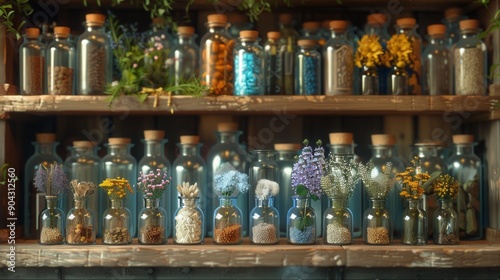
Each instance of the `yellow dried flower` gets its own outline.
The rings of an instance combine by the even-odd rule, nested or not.
[[[457,180],[453,177],[448,174],[443,174],[445,175],[441,175],[434,181],[433,186],[434,191],[439,198],[446,199],[453,199],[457,197],[458,191],[459,186]]]
[[[383,57],[384,64],[388,67],[395,66],[401,68],[411,65],[415,59],[414,58],[413,49],[410,40],[407,35],[403,34],[394,34],[387,43],[387,51]]]
[[[128,180],[120,177],[115,177],[117,178],[108,178],[104,180],[101,184],[99,184],[100,187],[107,191],[109,197],[112,198],[122,198],[126,196],[126,191],[124,190],[128,190],[128,192],[133,193],[133,191],[130,185]]]
[[[399,195],[407,199],[418,199],[423,195],[424,191],[423,185],[430,179],[430,175],[425,172],[420,172],[420,162],[417,156],[412,162],[414,167],[407,167],[405,171],[396,174],[395,179],[396,181],[400,181],[402,184],[402,190]]]
[[[365,34],[358,42],[358,47],[357,51],[355,55],[355,65],[360,68],[364,65],[368,67],[372,67],[377,66],[382,64],[381,58],[384,53],[383,49],[379,41],[379,36],[371,34]]]

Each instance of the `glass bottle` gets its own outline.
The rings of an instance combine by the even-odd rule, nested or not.
[[[58,202],[58,196],[46,196],[46,208],[40,213],[39,220],[40,229],[39,244],[44,245],[55,245],[64,243],[64,219],[65,215],[63,211],[57,206]]]
[[[248,172],[250,186],[248,195],[249,197],[248,208],[253,210],[256,205],[255,196],[255,189],[260,179],[265,179],[270,180],[278,183],[279,177],[280,172],[279,167],[275,161],[275,152],[272,150],[253,150],[251,152],[253,159]],[[279,205],[279,202],[276,204]]]
[[[205,219],[204,212],[197,206],[198,197],[179,197],[181,206],[176,211],[174,217],[174,228],[173,241],[177,244],[201,244],[204,242],[205,230]]]
[[[294,67],[297,42],[299,37],[299,33],[294,29],[291,14],[279,14],[279,27],[281,36],[280,39],[280,44],[285,47],[282,66],[283,73],[284,95],[293,95],[295,92],[294,76],[295,66]]]
[[[392,226],[392,221],[393,219],[385,205],[387,200],[378,198],[376,199],[371,199],[371,207],[365,210],[364,214],[363,229],[363,240],[365,244],[374,245],[387,245],[391,244],[393,235]]]
[[[385,14],[379,13],[374,13],[367,16],[367,23],[365,26],[365,34],[374,35],[379,37],[379,42],[384,50],[385,49],[390,38],[388,31],[387,24],[387,18]],[[388,90],[387,80],[389,73],[389,68],[383,64],[377,67],[378,79],[378,94],[387,94]]]
[[[178,26],[177,31],[178,36],[177,43],[171,48],[170,57],[173,58],[173,63],[170,67],[172,76],[174,80],[174,85],[179,85],[199,76],[199,55],[200,51],[195,42],[196,34],[194,34],[194,28],[190,26]]]
[[[291,244],[299,244],[303,245],[308,244],[316,244],[316,215],[314,209],[310,205],[310,198],[308,198],[297,196],[293,196],[293,206],[289,210],[287,214],[287,242]]]
[[[207,23],[208,31],[201,39],[200,47],[201,49],[201,83],[209,88],[211,95],[233,95],[233,82],[234,78],[233,57],[234,40],[230,38],[226,31],[227,19],[225,15],[219,14],[208,15],[208,21]]]
[[[280,236],[285,238],[287,231],[287,216],[283,214],[288,212],[292,205],[292,199],[293,194],[291,184],[291,174],[293,166],[296,161],[295,157],[299,154],[302,147],[301,144],[278,143],[273,145],[277,153],[276,162],[280,171],[279,178],[279,183],[280,189],[277,200],[278,200],[277,208],[279,213],[281,213],[280,218]]]
[[[129,209],[125,206],[124,199],[110,198],[110,207],[103,212],[102,234],[103,238],[103,244],[110,245],[123,245],[132,243],[134,228],[133,217]]]
[[[421,85],[422,73],[422,65],[421,61],[422,49],[422,40],[420,36],[417,32],[418,25],[416,23],[416,18],[401,18],[396,21],[396,33],[401,34],[406,34],[411,44],[414,57],[414,61],[412,61],[412,65],[404,68],[406,69],[398,69],[398,71],[406,70],[408,77],[408,94],[413,95],[420,95],[422,91]],[[392,94],[398,94],[393,91]]]
[[[322,36],[320,25],[320,22],[314,21],[306,21],[308,22],[303,22],[302,27],[301,33],[301,38],[304,39],[309,39],[316,40],[318,45],[319,45],[319,49],[326,45],[326,41]]]
[[[199,143],[199,136],[189,135],[180,135],[180,141],[177,145],[179,148],[179,154],[172,164],[172,171],[173,183],[171,189],[171,198],[177,197],[181,196],[176,187],[177,186],[182,185],[183,182],[189,182],[190,185],[196,183],[200,190],[199,198],[197,200],[200,207],[203,213],[208,213],[208,203],[211,198],[207,196],[209,192],[207,184],[207,166],[205,160],[200,156],[200,151],[203,144]],[[182,206],[179,201],[174,204],[172,200],[172,205],[177,207],[172,211],[175,211]],[[185,207],[192,208],[191,203]],[[207,234],[203,231],[203,237]],[[204,226],[202,230],[206,230]],[[185,204],[187,202],[183,199]]]
[[[248,20],[247,16],[243,13],[237,12],[233,13],[229,13],[227,16],[228,25],[228,33],[230,37],[236,40],[240,37],[240,31],[246,30],[250,30],[254,28],[254,24]]]
[[[487,80],[487,49],[485,43],[480,39],[479,34],[480,32],[478,20],[462,20],[460,23],[460,38],[453,50],[455,85],[455,95],[485,95],[488,87]]]
[[[409,80],[410,78],[407,70],[403,67],[392,66],[389,72],[388,79],[388,95],[407,95],[410,93]]]
[[[402,230],[401,243],[408,245],[426,245],[428,233],[427,214],[424,210],[420,208],[419,204],[419,200],[415,199],[408,199],[408,207],[404,210],[403,214],[402,225]]]
[[[267,32],[267,40],[264,45],[264,67],[265,89],[265,95],[280,95],[284,94],[284,88],[283,81],[284,83],[283,72],[283,65],[285,50],[285,46],[280,44],[280,38],[281,34],[278,32]]]
[[[68,39],[70,32],[70,28],[61,26],[54,27],[55,40],[48,45],[46,54],[47,60],[47,93],[53,95],[72,95],[74,92],[74,72],[76,61],[76,51],[74,46],[70,43]]]
[[[238,130],[238,123],[218,123],[216,135],[217,137],[217,142],[210,149],[207,157],[208,175],[207,181],[208,185],[208,191],[206,195],[208,204],[206,213],[214,213],[217,203],[218,196],[213,192],[214,178],[214,174],[227,162],[231,164],[237,171],[246,173],[248,169],[248,157],[244,147],[239,142],[239,138],[243,131]],[[241,194],[240,192],[237,199],[237,204],[244,217],[248,217],[248,193]],[[207,221],[208,236],[213,236],[213,226],[211,218],[210,225]],[[246,234],[248,227],[247,221],[242,222],[244,234]]]
[[[111,83],[112,77],[112,56],[109,39],[104,30],[104,26],[106,18],[104,14],[86,14],[85,32],[79,36],[76,47],[77,51],[77,86],[76,93],[82,95],[98,95],[103,93],[107,84]]]
[[[41,164],[48,168],[50,164],[54,163],[62,164],[63,160],[56,154],[56,148],[59,143],[55,141],[55,134],[51,133],[36,133],[36,142],[31,143],[35,146],[34,154],[26,161],[24,174],[25,175],[23,191],[24,197],[23,219],[24,231],[24,237],[27,239],[35,239],[39,228],[39,221],[37,218],[40,212],[46,207],[45,202],[45,193],[38,193],[34,185],[34,177]]]
[[[145,198],[145,207],[139,212],[138,219],[138,240],[139,244],[152,245],[156,245],[163,244],[167,243],[167,213],[165,209],[160,206],[160,198]]]
[[[234,95],[240,96],[255,95],[264,95],[265,85],[263,65],[263,48],[259,45],[258,32],[251,30],[240,31],[240,36],[239,41],[234,50]]]
[[[147,32],[147,47],[162,51],[162,59],[168,59],[170,50],[174,47],[174,41],[166,23],[163,18],[158,17],[154,17],[151,22],[150,28]],[[150,56],[146,56],[145,64],[151,64]],[[164,66],[164,68],[168,67],[167,66],[166,60]],[[148,52],[146,50],[146,55]]]
[[[453,199],[439,199],[439,208],[434,212],[433,219],[433,226],[434,230],[433,235],[433,240],[434,244],[447,245],[455,245],[459,244],[459,220],[457,212],[453,209]]]
[[[94,213],[91,209],[87,208],[87,197],[74,197],[74,207],[68,213],[66,217],[66,243],[74,245],[88,245],[95,244],[96,240],[96,218]]]
[[[460,238],[467,240],[475,240],[483,238],[484,220],[485,201],[481,171],[481,160],[474,153],[474,148],[475,144],[473,135],[453,135],[454,153],[449,159],[448,164],[450,175],[458,180],[459,188],[457,198],[455,201],[459,220]]]
[[[446,27],[445,39],[445,43],[448,48],[452,49],[453,47],[458,41],[460,37],[460,32],[459,21],[466,18],[462,15],[463,13],[462,9],[457,7],[447,8],[444,12],[445,16],[443,22]]]
[[[137,217],[137,196],[136,181],[138,176],[137,167],[137,163],[134,157],[130,154],[130,150],[133,146],[130,142],[130,138],[108,138],[108,144],[105,144],[108,154],[101,159],[101,175],[103,179],[120,177],[128,180],[133,192],[134,193],[128,193],[125,199],[119,201],[120,207],[124,206],[132,217]],[[99,188],[99,201],[100,209],[109,209],[110,206],[107,200],[107,193],[103,188]],[[131,238],[135,236],[136,222],[135,218],[131,220],[129,216],[130,229],[129,233]],[[118,209],[118,201],[115,201],[116,204],[113,209]],[[103,233],[105,230],[105,226],[103,223],[102,227]],[[129,225],[123,225],[122,227],[126,229]],[[110,241],[109,242],[114,243],[114,241]]]
[[[451,51],[445,44],[445,25],[441,24],[436,24],[427,26],[429,37],[429,43],[424,52],[422,58],[423,66],[423,83],[424,89],[423,94],[428,95],[450,95],[453,91],[453,75],[452,69],[453,65],[452,60]]]
[[[46,22],[42,24],[40,28],[41,30],[40,39],[39,39],[41,43],[45,45],[46,47],[54,40],[55,36],[55,29],[53,33],[51,32],[51,28],[55,26],[55,22],[54,21],[51,25],[47,22]]]
[[[343,198],[330,198],[330,207],[324,212],[323,217],[323,241],[327,244],[343,245],[352,243],[352,221],[352,213],[347,206],[347,199]]]
[[[319,95],[321,92],[321,54],[316,50],[317,46],[315,40],[303,39],[297,42],[299,49],[296,54],[295,59],[295,95]]]
[[[346,38],[346,30],[349,22],[337,20],[330,22],[331,38],[327,41],[323,51],[324,71],[324,87],[325,95],[353,95],[354,65],[354,56],[353,47]]]
[[[243,222],[242,213],[238,207],[236,202],[237,198],[235,197],[223,196],[219,197],[220,202],[219,207],[216,208],[213,214],[214,235],[213,240],[214,244],[221,244],[225,245],[238,244],[243,241],[243,233],[242,226]]]
[[[280,236],[279,230],[280,226],[280,216],[277,209],[273,205],[274,197],[269,197],[262,199],[255,197],[255,206],[250,213],[250,217],[249,226],[250,229],[249,234],[250,243],[255,244],[278,244]]]
[[[45,93],[44,78],[45,80],[45,45],[40,42],[38,38],[40,33],[39,28],[26,28],[23,42],[19,48],[19,85],[19,91],[21,95],[41,95]]]

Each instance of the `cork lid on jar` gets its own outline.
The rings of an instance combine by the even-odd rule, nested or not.
[[[227,17],[225,15],[221,14],[211,14],[207,16],[207,21],[210,23],[226,24],[227,22]]]
[[[27,28],[26,27],[25,32],[26,37],[31,38],[37,38],[39,36],[40,32],[41,31],[37,28]]]
[[[297,41],[297,45],[303,47],[309,47],[316,46],[317,42],[316,40],[308,39],[302,39]]]
[[[90,148],[95,146],[95,143],[94,143],[90,141],[73,141],[73,147],[78,148]]]
[[[449,8],[444,11],[445,17],[447,19],[451,19],[455,18],[460,17],[463,13],[462,9],[457,7],[451,7],[453,8]]]
[[[459,23],[460,28],[461,30],[472,29],[477,29],[479,26],[479,21],[474,19],[469,19],[465,20],[461,20]]]
[[[95,23],[104,24],[106,19],[106,16],[102,14],[97,14],[91,13],[93,14],[87,14],[86,16],[86,20],[87,22],[91,22]]]
[[[458,135],[454,135],[452,136],[452,140],[454,144],[467,144],[474,143],[474,136],[469,134],[460,134]]]
[[[280,32],[274,31],[269,32],[267,33],[267,37],[268,39],[272,39],[276,40],[280,38],[281,36]]]
[[[386,23],[387,17],[383,14],[379,13],[375,13],[367,16],[367,22],[370,24],[377,24],[382,25]]]
[[[283,24],[291,24],[292,22],[292,14],[286,13],[284,13],[279,15],[279,22]]]
[[[330,144],[353,144],[353,134],[351,133],[339,132],[337,133],[331,133],[329,134]]]
[[[51,143],[55,142],[56,135],[53,133],[38,133],[35,135],[36,141],[36,142],[41,143]]]
[[[252,30],[243,30],[239,32],[240,37],[243,38],[256,39],[258,36],[258,31]]]
[[[396,24],[397,26],[404,27],[412,27],[416,25],[416,20],[415,18],[405,17],[407,18],[403,18],[397,19]]]
[[[70,28],[65,26],[57,26],[55,27],[54,28],[54,34],[57,36],[65,36],[69,35],[70,31]]]
[[[372,145],[377,146],[392,146],[396,144],[395,136],[391,134],[372,134],[371,137]]]
[[[108,141],[109,144],[112,145],[122,145],[129,144],[131,143],[131,139],[129,138],[109,138]]]
[[[180,138],[180,143],[183,144],[198,144],[200,140],[200,137],[196,135],[181,135]]]
[[[238,124],[233,122],[224,122],[222,123],[218,123],[217,126],[217,131],[222,132],[237,131],[238,129]]]
[[[165,132],[161,130],[144,130],[144,136],[145,140],[160,140],[164,138],[165,136]]]
[[[303,29],[310,30],[318,30],[320,27],[320,23],[315,21],[307,21],[309,22],[304,22],[302,25]]]
[[[339,20],[333,20],[335,21],[330,21],[329,26],[330,26],[330,30],[345,30],[347,27],[348,26],[348,22],[347,21]]]
[[[301,149],[301,144],[295,143],[278,143],[274,144],[274,149],[278,151],[297,151]]]
[[[190,35],[194,34],[195,28],[191,26],[178,26],[177,30],[177,34],[182,35]]]
[[[432,36],[433,35],[444,35],[446,32],[446,26],[443,24],[432,24],[434,25],[429,25],[427,28],[428,34]]]

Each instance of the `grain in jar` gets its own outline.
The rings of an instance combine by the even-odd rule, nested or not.
[[[21,45],[19,50],[20,72],[19,76],[20,78],[20,94],[25,95],[39,95],[44,94],[45,56],[45,45],[41,43],[38,39],[40,32],[38,28],[26,28],[24,37],[24,41]]]
[[[74,79],[75,59],[76,55],[75,48],[68,40],[70,31],[70,28],[62,26],[58,26],[54,28],[55,39],[51,42],[47,48],[47,93],[53,95],[72,95],[74,91]]]

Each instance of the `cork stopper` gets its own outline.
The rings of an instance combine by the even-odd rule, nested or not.
[[[144,130],[144,136],[145,140],[160,140],[164,138],[165,136],[165,132],[161,130]]]
[[[396,24],[397,26],[404,27],[412,27],[416,25],[416,19],[414,18],[399,18],[401,19],[397,19]]]
[[[73,147],[78,148],[90,148],[96,145],[90,141],[73,141]]]
[[[279,22],[286,25],[292,23],[292,14],[286,13],[282,14],[280,14],[279,17]]]
[[[41,143],[51,143],[55,142],[56,135],[53,133],[37,133],[36,136],[36,142]]]
[[[315,46],[317,44],[316,40],[306,39],[302,39],[297,41],[298,46],[302,46],[309,47]]]
[[[327,29],[329,29],[329,25],[331,20],[323,20],[321,23],[322,28]]]
[[[272,39],[276,40],[280,38],[281,36],[280,32],[274,31],[269,32],[267,33],[267,37],[268,39]]]
[[[244,38],[255,39],[258,37],[258,31],[252,30],[244,30],[239,32],[240,37]]]
[[[86,17],[86,21],[89,22],[93,22],[97,23],[104,24],[106,19],[106,16],[102,14],[87,14]]]
[[[109,144],[112,145],[122,145],[129,144],[131,143],[131,139],[129,138],[109,138],[108,141]]]
[[[195,27],[187,26],[179,26],[177,29],[177,34],[182,35],[190,35],[194,34],[195,29],[193,28]]]
[[[395,136],[390,134],[372,134],[371,137],[372,145],[377,146],[392,146],[396,144]]]
[[[433,35],[444,35],[446,32],[446,26],[443,24],[435,24],[427,26],[428,34],[432,36]]]
[[[237,123],[229,122],[225,122],[221,123],[218,123],[217,126],[217,131],[222,132],[237,131],[238,129],[238,125]]]
[[[70,28],[65,26],[58,26],[54,27],[54,34],[56,35],[60,35],[64,36],[69,35],[70,31]]]
[[[211,14],[207,16],[207,18],[208,22],[213,23],[226,24],[227,22],[227,17],[225,15],[221,14]]]
[[[37,28],[27,28],[26,27],[25,32],[26,37],[31,38],[37,38],[39,36],[40,32],[41,31]]]
[[[460,28],[461,30],[472,29],[477,29],[479,26],[479,21],[474,19],[469,19],[465,20],[461,20],[459,23]]]
[[[329,134],[330,144],[352,144],[353,142],[353,134],[351,133],[345,133],[341,132],[339,133],[331,133]]]
[[[302,26],[304,28],[302,29],[311,30],[316,30],[320,28],[320,23],[315,21],[307,21],[309,22],[304,22]]]
[[[159,17],[154,17],[156,18],[152,18],[152,23],[153,25],[157,24],[161,24],[163,23],[163,19]]]
[[[275,144],[274,145],[274,149],[278,151],[297,151],[301,149],[302,148],[301,144],[293,143],[277,143]]]
[[[469,134],[461,134],[459,135],[454,135],[452,136],[452,140],[454,144],[467,144],[474,143],[474,136]]]
[[[348,22],[347,21],[339,20],[333,20],[335,21],[330,21],[329,26],[330,26],[330,30],[345,30],[347,27],[348,26]]]
[[[184,135],[180,136],[180,143],[183,144],[198,144],[200,140],[200,137],[196,135]]]
[[[387,17],[383,14],[379,13],[375,13],[367,16],[367,22],[369,23],[383,25],[387,21]]]
[[[457,7],[451,7],[453,8],[449,8],[444,11],[445,17],[447,19],[451,19],[455,18],[460,17],[463,13],[462,9]]]

